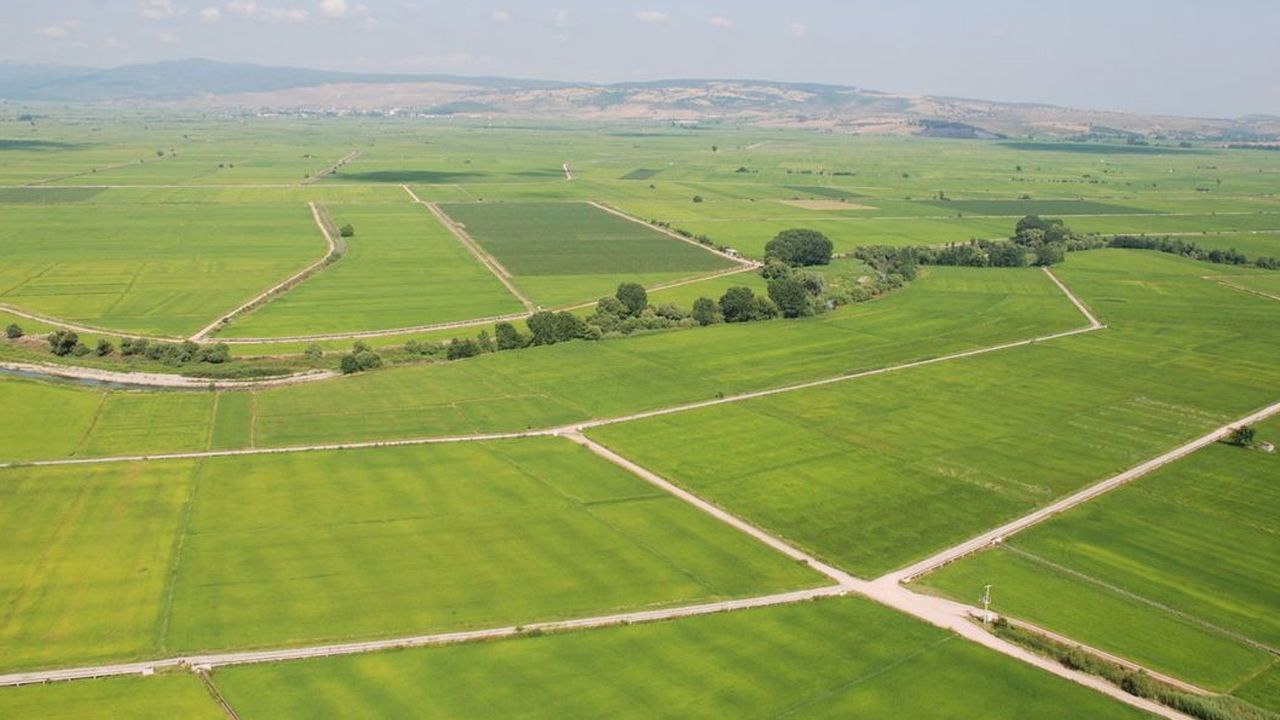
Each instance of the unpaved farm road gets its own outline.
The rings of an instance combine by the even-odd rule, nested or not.
[[[212,386],[217,389],[251,389],[308,383],[338,377],[338,373],[325,370],[314,370],[255,380],[203,378],[170,374],[114,371],[80,366],[65,366],[47,363],[40,364],[4,361],[0,361],[0,369],[26,375],[38,375],[54,378],[90,381],[137,388],[158,388],[206,390]]]

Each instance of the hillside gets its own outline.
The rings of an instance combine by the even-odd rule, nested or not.
[[[1183,139],[1262,141],[1280,139],[1280,118],[1262,115],[1228,120],[1143,115],[947,97],[898,94],[849,86],[746,80],[680,79],[603,85],[599,84],[442,75],[365,74],[197,60],[187,60],[97,69],[0,64],[0,98],[22,102],[159,103],[265,111],[385,112],[392,110],[441,115],[498,116],[600,120],[675,120],[746,123],[784,127],[802,127],[848,133],[879,133],[967,138],[1037,135],[1090,136],[1117,139],[1154,135]]]

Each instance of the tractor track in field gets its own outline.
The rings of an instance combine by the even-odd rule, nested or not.
[[[223,666],[285,661],[512,637],[531,631],[551,632],[664,620],[807,601],[825,597],[853,594],[878,602],[1000,653],[1109,696],[1121,702],[1171,720],[1187,720],[1188,716],[1162,705],[1129,694],[1099,677],[1073,670],[991,633],[975,622],[979,609],[943,598],[911,592],[904,584],[921,574],[988,547],[1007,537],[1136,479],[1218,441],[1239,424],[1257,422],[1280,412],[1280,401],[1019,518],[901,569],[871,580],[858,579],[633,462],[584,435],[585,429],[771,395],[1032,344],[1046,340],[1100,330],[1106,327],[1073,292],[1046,268],[1046,273],[1089,322],[1084,328],[836,377],[608,419],[599,419],[546,430],[360,443],[188,453],[120,458],[89,458],[35,462],[22,465],[49,465],[188,457],[208,457],[347,448],[472,441],[557,435],[580,445],[596,455],[835,581],[834,585],[786,593],[678,607],[489,629],[305,647],[195,655],[129,663],[0,674],[0,686],[122,675],[151,674],[158,669],[183,667],[201,673]],[[1168,678],[1186,691],[1208,693],[1193,685]],[[1107,654],[1082,645],[1088,651]]]

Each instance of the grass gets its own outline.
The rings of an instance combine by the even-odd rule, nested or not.
[[[352,224],[357,234],[348,241],[348,253],[323,271],[220,332],[225,337],[266,337],[346,332],[408,327],[520,312],[523,307],[426,209],[406,202],[396,204],[335,205],[328,207],[336,225]]]
[[[925,579],[928,585],[953,595],[989,582],[998,586],[996,610],[1028,619],[1069,636],[1214,689],[1229,691],[1273,664],[1269,653],[1242,643],[1240,636],[1274,647],[1280,646],[1280,622],[1271,611],[1280,601],[1280,583],[1275,576],[1272,559],[1280,552],[1275,518],[1280,510],[1280,493],[1273,480],[1280,476],[1280,459],[1276,455],[1218,444],[1008,541],[1008,548],[983,554],[945,568]],[[1274,419],[1260,426],[1261,438],[1280,442],[1280,422]]]
[[[0,689],[0,715],[11,720],[114,720],[120,718],[135,720],[167,720],[178,717],[194,720],[224,720],[226,716],[193,675],[183,673],[145,677],[120,677],[24,686]]]
[[[1267,300],[1244,296],[1200,279],[1203,265],[1148,253],[1106,251],[1072,256],[1061,275],[1111,325],[1108,330],[847,383],[595,429],[589,434],[640,464],[856,573],[873,577],[948,546],[1155,455],[1276,399],[1270,388],[1280,381],[1280,371],[1271,360],[1279,329]]]
[[[823,578],[565,440],[548,439],[104,465],[88,468],[18,468],[0,472],[0,527],[11,551],[0,569],[0,591],[14,599],[0,622],[4,669],[53,666],[211,650],[289,645],[495,626],[689,603],[821,585]]]
[[[839,599],[659,623],[476,644],[217,670],[215,681],[242,718],[381,717],[411,714],[421,717],[779,718],[855,717],[1128,718],[1142,714],[1102,696],[862,600]]]
[[[731,267],[730,261],[687,243],[679,241],[585,203],[476,203],[443,205],[442,209],[466,228],[466,232],[508,269],[537,302],[550,306],[580,300],[589,300],[611,292],[618,283],[629,279],[646,285]]]

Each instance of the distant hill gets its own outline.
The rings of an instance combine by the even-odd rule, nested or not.
[[[412,112],[436,115],[497,116],[599,120],[674,120],[687,124],[725,122],[819,129],[832,132],[904,134],[956,138],[991,138],[1042,135],[1136,141],[1151,135],[1180,139],[1211,139],[1248,143],[1280,140],[1280,117],[1258,116],[1234,119],[1208,119],[1142,115],[946,97],[898,94],[837,85],[743,80],[677,79],[604,85],[600,84],[446,75],[355,73],[198,60],[182,60],[104,69],[0,64],[0,99],[24,102],[96,103],[156,103],[275,112]]]

